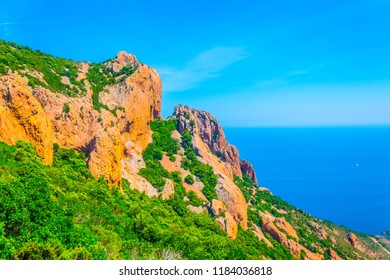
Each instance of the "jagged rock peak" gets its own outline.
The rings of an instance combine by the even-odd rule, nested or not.
[[[173,117],[178,120],[178,129],[181,134],[186,129],[193,133],[195,132],[195,127],[203,142],[209,147],[211,151],[215,153],[217,157],[231,166],[234,175],[242,177],[239,161],[239,153],[235,146],[228,143],[223,130],[217,119],[207,112],[180,105],[177,105],[174,110]]]
[[[255,185],[258,185],[258,183],[255,171],[253,165],[249,162],[245,160],[241,160],[243,161],[240,161],[240,166],[242,173],[249,177]]]
[[[118,72],[124,67],[130,65],[132,65],[137,62],[137,60],[136,56],[132,54],[128,54],[128,53],[124,51],[120,51],[112,62],[112,69],[114,72]]]

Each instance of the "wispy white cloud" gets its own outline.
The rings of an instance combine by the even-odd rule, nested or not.
[[[282,86],[288,84],[291,79],[293,79],[293,77],[305,75],[310,73],[309,71],[305,70],[294,70],[283,74],[279,76],[257,82],[254,86],[254,88],[260,88],[274,86]]]
[[[165,92],[178,92],[187,90],[195,87],[202,82],[219,76],[220,71],[241,60],[247,57],[246,49],[242,47],[236,47],[218,46],[200,53],[183,67],[165,66],[156,66],[157,70],[160,74],[162,76],[164,89]]]

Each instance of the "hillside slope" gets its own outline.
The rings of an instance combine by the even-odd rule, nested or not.
[[[177,106],[169,120],[161,120],[161,80],[154,69],[138,61],[135,56],[121,51],[114,59],[95,64],[61,59],[11,43],[0,41],[0,143],[0,242],[0,258],[9,259],[261,259],[390,259],[390,246],[386,239],[360,234],[318,219],[290,205],[274,195],[268,190],[257,186],[256,174],[250,162],[240,161],[237,149],[226,141],[222,127],[211,114],[184,106]]]

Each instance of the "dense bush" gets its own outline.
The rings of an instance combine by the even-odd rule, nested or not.
[[[249,202],[250,198],[252,195],[252,191],[253,183],[251,179],[247,176],[244,173],[242,176],[242,179],[235,175],[234,176],[234,183],[239,187],[245,198],[246,202]]]
[[[29,82],[28,84],[32,87],[40,86],[48,89],[54,92],[62,93],[71,96],[86,92],[85,86],[83,80],[77,80],[78,73],[77,64],[73,61],[55,57],[41,52],[32,50],[28,47],[24,47],[14,43],[7,43],[4,41],[0,40],[0,74],[6,74],[9,70],[19,72],[19,74],[28,78]],[[33,76],[32,72],[42,73],[44,82]],[[70,85],[62,83],[62,77],[66,77],[69,78]]]
[[[190,174],[185,177],[185,182],[192,185],[195,181],[194,178],[194,176]]]
[[[153,129],[153,134],[152,136],[153,142],[149,144],[143,153],[143,157],[147,167],[140,169],[139,175],[143,176],[146,179],[155,187],[160,191],[164,189],[163,188],[165,183],[165,178],[172,179],[172,175],[161,165],[160,161],[163,157],[164,153],[170,156],[177,154],[178,149],[179,145],[177,140],[172,138],[171,135],[173,131],[176,127],[176,120],[164,121],[157,120],[150,123],[152,131]]]
[[[0,259],[159,259],[164,257],[164,253],[169,252],[179,258],[198,259],[256,259],[263,255],[269,258],[267,246],[259,242],[252,250],[245,236],[249,233],[241,231],[237,240],[228,239],[217,223],[206,214],[195,214],[186,210],[183,200],[186,191],[181,184],[180,175],[175,172],[171,174],[176,190],[174,197],[166,202],[156,198],[150,198],[143,193],[128,188],[129,183],[124,181],[123,194],[115,188],[111,189],[104,180],[93,179],[85,163],[85,156],[72,150],[61,149],[56,144],[53,166],[46,166],[42,164],[31,144],[19,142],[13,147],[0,142]],[[252,235],[250,245],[255,240]]]
[[[197,207],[200,206],[204,205],[204,201],[198,197],[198,195],[193,191],[191,190],[187,192],[187,196],[189,200],[188,203],[192,205]]]

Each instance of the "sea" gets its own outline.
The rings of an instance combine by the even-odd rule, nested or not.
[[[343,225],[357,232],[375,234],[390,230],[390,127],[347,127],[295,128],[237,128],[229,127],[224,129],[228,142],[236,146],[240,154],[240,158],[250,161],[254,166],[260,186],[266,187],[274,194],[293,205],[321,219],[329,220],[336,224]]]

